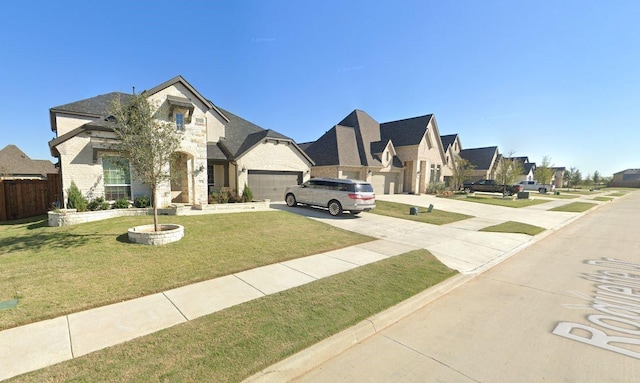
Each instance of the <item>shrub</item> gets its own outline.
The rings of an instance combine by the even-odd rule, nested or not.
[[[68,198],[67,204],[67,208],[72,209],[77,209],[78,212],[86,211],[87,207],[87,200],[82,194],[78,188],[74,181],[72,181],[70,186],[67,190]]]
[[[253,193],[246,183],[245,183],[241,199],[242,202],[249,202],[253,201]]]
[[[228,203],[231,195],[229,192],[225,191],[213,191],[210,196],[210,203],[216,203],[220,204],[224,203]]]
[[[115,201],[113,207],[116,209],[128,209],[130,204],[128,199],[124,198],[120,198],[116,200]]]
[[[111,206],[108,202],[107,203],[103,197],[98,197],[88,203],[87,208],[88,210],[92,211],[103,210],[107,210],[111,208]]]
[[[442,182],[437,181],[439,182],[430,182],[427,186],[426,193],[431,194],[442,194],[446,189],[446,185]]]
[[[149,197],[145,196],[140,196],[134,200],[134,206],[138,208],[146,208],[150,206],[150,201]]]

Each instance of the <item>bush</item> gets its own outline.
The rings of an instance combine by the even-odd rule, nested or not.
[[[241,199],[242,202],[252,202],[253,200],[253,193],[246,183],[245,183]]]
[[[427,186],[426,193],[431,194],[442,194],[446,189],[446,185],[442,182],[437,181],[439,182],[430,182]]]
[[[128,199],[124,198],[120,198],[116,200],[115,199],[114,206],[113,204],[114,209],[128,209],[130,204]]]
[[[150,201],[149,197],[145,196],[140,196],[134,200],[134,206],[138,208],[146,208],[150,206]]]
[[[86,198],[82,194],[78,188],[74,181],[72,181],[69,189],[67,189],[68,199],[67,204],[67,208],[72,209],[77,209],[78,212],[82,212],[87,210],[87,206],[88,202]]]
[[[88,210],[92,211],[103,210],[107,210],[111,208],[111,206],[108,202],[107,203],[103,197],[98,197],[88,203],[87,208]]]

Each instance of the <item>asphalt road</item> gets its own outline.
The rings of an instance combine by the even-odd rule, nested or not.
[[[605,205],[558,231],[415,313],[299,378],[297,382],[611,382],[640,382],[640,193],[635,193]]]

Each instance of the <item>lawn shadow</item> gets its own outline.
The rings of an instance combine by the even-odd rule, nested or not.
[[[111,234],[77,234],[66,232],[57,231],[53,232],[43,232],[26,236],[13,237],[0,239],[0,255],[7,254],[13,252],[27,249],[32,250],[39,250],[45,248],[54,248],[66,249],[74,247],[84,246],[91,241],[95,241],[107,235],[112,236]]]

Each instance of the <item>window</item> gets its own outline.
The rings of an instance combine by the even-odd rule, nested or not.
[[[208,164],[207,167],[207,182],[209,186],[214,186],[215,182],[215,174],[214,165],[212,164]]]
[[[175,119],[176,127],[178,131],[184,131],[185,127],[184,126],[184,114],[180,113],[175,113]]]
[[[102,161],[104,177],[105,199],[108,200],[115,200],[121,198],[125,198],[131,201],[131,186],[129,165],[128,161],[121,157],[111,156],[102,157]]]

